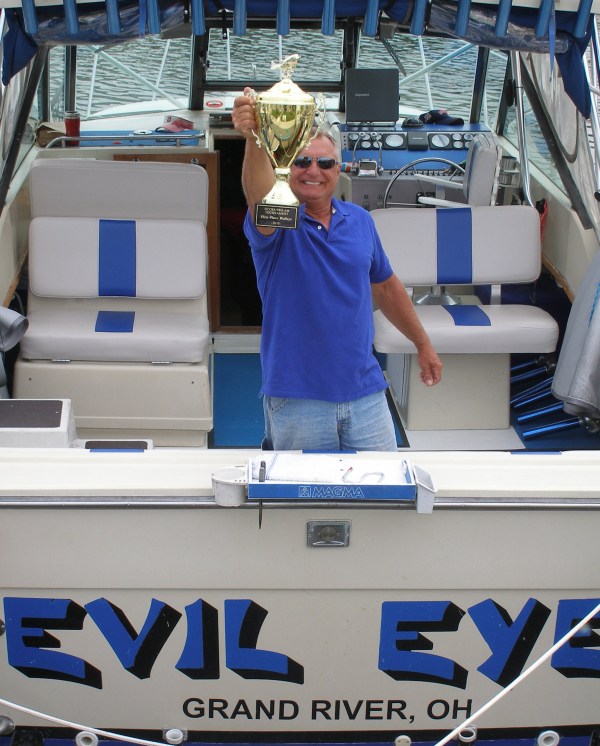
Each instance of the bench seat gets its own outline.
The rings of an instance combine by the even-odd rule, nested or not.
[[[438,354],[452,353],[469,354],[496,353],[552,353],[556,347],[558,331],[556,321],[541,309],[533,306],[507,304],[482,306],[474,305],[445,306],[439,305],[416,305],[415,309]],[[415,346],[378,310],[374,312],[375,334],[375,347],[378,352],[409,354],[415,353]],[[472,313],[474,308],[476,318]]]
[[[14,394],[20,398],[56,398],[72,400],[79,438],[148,438],[158,445],[206,445],[206,434],[212,427],[212,400],[210,388],[210,337],[207,304],[207,243],[206,228],[207,174],[202,168],[188,164],[80,161],[61,164],[43,161],[32,168],[31,183],[33,216],[29,233],[29,261],[28,330],[23,339],[15,370]],[[52,182],[53,193],[60,192],[61,179],[73,200],[52,200],[42,186]],[[182,198],[165,200],[162,195],[168,183]],[[70,206],[75,214],[61,215],[58,210]],[[88,196],[78,202],[78,193]],[[92,199],[97,189],[100,199]]]
[[[51,310],[44,313],[35,312],[29,317],[30,327],[21,347],[22,355],[25,359],[36,359],[66,361],[177,363],[201,362],[205,358],[209,337],[208,319],[181,313],[142,311],[89,310],[83,309],[75,313],[65,310]]]
[[[415,305],[415,310],[444,365],[442,382],[429,390],[420,383],[415,346],[384,317],[379,309],[374,310],[374,346],[377,352],[386,354],[388,379],[407,429],[501,429],[509,427],[509,397],[510,353],[545,354],[554,352],[558,338],[558,324],[547,312],[533,305],[489,303],[481,305],[473,292],[473,286],[533,283],[541,271],[540,217],[532,206],[510,206],[473,206],[454,208],[403,208],[372,211],[373,219],[394,271],[407,288],[443,286],[449,289],[457,288],[465,297],[460,305]]]

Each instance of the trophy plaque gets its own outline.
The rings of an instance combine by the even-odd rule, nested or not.
[[[299,55],[294,54],[287,57],[280,63],[272,63],[272,69],[281,68],[282,79],[269,90],[260,94],[251,93],[257,112],[258,133],[255,133],[258,146],[264,148],[274,168],[275,176],[275,184],[271,190],[255,208],[255,224],[262,227],[297,228],[299,202],[290,188],[289,181],[291,171],[290,167],[298,155],[314,137],[323,123],[325,111],[324,100],[320,109],[314,97],[306,93],[291,80],[291,75],[299,59]],[[318,112],[320,120],[315,124],[315,116]],[[312,132],[316,125],[316,132]]]

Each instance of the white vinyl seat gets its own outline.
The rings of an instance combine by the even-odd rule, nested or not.
[[[499,303],[499,284],[535,282],[541,270],[541,253],[539,215],[534,208],[520,205],[503,207],[489,206],[432,209],[404,208],[371,211],[372,216],[395,273],[409,289],[437,284],[458,288],[463,296],[460,305],[415,305],[416,312],[445,366],[441,385],[428,389],[419,382],[414,345],[385,318],[379,309],[374,312],[375,337],[374,345],[377,352],[387,354],[388,375],[408,429],[508,428],[509,424],[509,373],[511,353],[553,353],[558,337],[558,324],[548,313],[532,305]],[[492,285],[492,302],[483,305],[473,293],[473,285]]]
[[[212,426],[212,409],[209,380],[210,341],[207,307],[207,172],[191,164],[113,162],[73,160],[36,162],[31,175],[33,217],[29,235],[29,267],[28,330],[23,339],[15,374],[15,395],[21,398],[71,398],[80,437],[148,438],[158,445],[203,445]],[[51,180],[54,190],[64,190],[60,202],[45,193]],[[62,215],[66,204],[74,214]]]

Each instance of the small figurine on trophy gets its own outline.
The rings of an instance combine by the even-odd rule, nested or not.
[[[250,93],[256,104],[259,132],[255,134],[259,147],[264,147],[274,168],[276,181],[272,189],[255,208],[255,225],[265,227],[296,228],[299,203],[289,185],[291,165],[299,154],[313,138],[323,124],[325,113],[324,99],[320,103],[320,108],[312,95],[306,93],[291,80],[291,75],[300,58],[298,54],[292,54],[279,63],[272,62],[272,69],[281,68],[282,79],[270,89],[260,94]],[[320,116],[315,124],[315,114]]]

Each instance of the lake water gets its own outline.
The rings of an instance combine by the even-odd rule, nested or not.
[[[164,92],[174,99],[188,100],[191,39],[177,39],[166,42],[154,36],[115,47],[108,47],[97,55],[91,47],[78,47],[77,108],[84,118],[112,106],[164,98]],[[293,79],[300,85],[309,80],[326,80],[339,81],[342,46],[341,31],[329,38],[313,32],[309,44],[302,32],[294,31],[280,39],[273,31],[252,30],[245,36],[229,36],[229,46],[214,29],[210,36],[208,80],[223,81],[223,90],[227,89],[227,80],[251,83],[256,80],[277,81],[278,73],[270,69],[272,61],[296,51],[302,56]],[[396,35],[392,41],[394,51],[402,65],[400,89],[400,106],[425,111],[431,108],[444,108],[466,119],[469,115],[476,55],[473,47],[442,68],[431,71],[428,81],[422,77],[411,77],[425,64],[430,64],[449,51],[465,47],[464,42]],[[394,67],[395,63],[380,41],[362,38],[358,63],[362,67]],[[60,120],[64,109],[62,85],[63,51],[56,48],[51,55],[53,67],[51,97],[52,116]],[[486,90],[489,109],[495,112],[500,95],[505,65],[505,55],[491,55],[492,83]],[[133,72],[133,77],[127,77],[118,66],[124,66]],[[152,91],[145,81],[157,86],[161,92]]]

